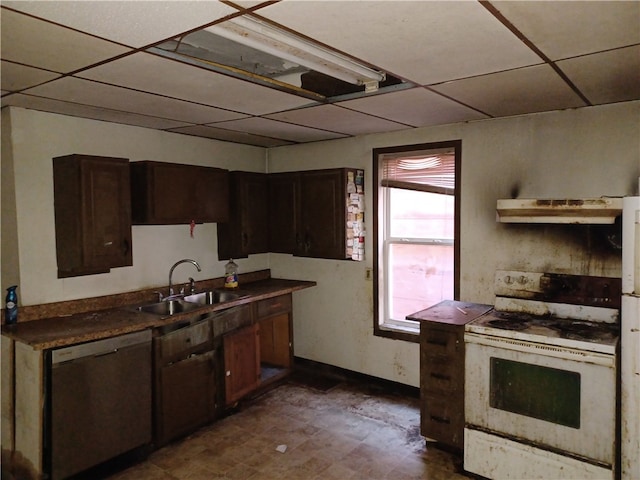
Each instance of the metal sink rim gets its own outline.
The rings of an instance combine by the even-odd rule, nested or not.
[[[174,299],[170,300],[166,300],[143,305],[137,307],[137,310],[147,313],[153,314],[165,317],[168,316],[172,316],[183,313],[187,313],[195,311],[199,309],[200,305],[180,299]]]
[[[204,291],[185,296],[183,301],[196,304],[203,306],[223,304],[232,301],[247,297],[249,295],[243,293],[219,289],[214,289],[212,290]],[[228,296],[231,298],[215,300],[217,298],[224,298]],[[199,299],[204,297],[204,303]],[[213,297],[211,301],[209,301],[209,297]]]

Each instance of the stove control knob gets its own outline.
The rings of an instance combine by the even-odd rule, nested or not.
[[[504,277],[504,282],[507,284],[511,284],[513,281],[511,277],[511,276],[508,275]]]
[[[526,277],[523,275],[519,277],[518,282],[522,285],[526,284],[527,282],[527,277]]]

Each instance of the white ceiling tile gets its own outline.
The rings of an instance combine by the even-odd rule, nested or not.
[[[60,76],[58,74],[47,71],[12,63],[13,62],[1,61],[1,71],[0,69],[2,87],[7,90],[14,91],[19,90],[39,84],[53,79]]]
[[[421,88],[400,91],[336,103],[351,109],[378,116],[416,127],[476,120],[487,118],[487,116],[427,90]]]
[[[599,104],[632,100],[640,98],[640,46],[634,46],[575,58],[557,62],[558,67],[562,70],[593,104]]]
[[[77,76],[104,82],[173,97],[235,111],[255,115],[272,113],[309,104],[311,100],[233,78],[207,70],[146,53],[138,53],[83,72]]]
[[[540,63],[541,59],[477,2],[459,1],[348,1],[311,2],[284,1],[263,9],[259,13],[284,25],[361,59],[394,74],[420,84],[429,84]]]
[[[6,9],[2,9],[1,22],[1,51],[2,59],[63,73],[67,73],[130,51],[130,49],[65,28],[44,22]]]
[[[290,124],[264,118],[253,117],[239,120],[218,123],[214,126],[227,129],[247,132],[267,137],[277,138],[297,142],[306,142],[341,138],[346,136],[342,134],[320,130],[298,125]]]
[[[184,32],[212,22],[237,11],[237,10],[221,2],[207,1],[50,1],[3,1],[3,5],[85,32],[127,45],[138,48],[172,37]]]
[[[537,66],[492,74],[474,78],[450,82],[431,88],[493,116],[507,116],[528,113],[585,106],[584,102],[580,98],[557,74],[550,66],[546,65]]]
[[[636,1],[499,1],[492,4],[546,55],[553,60],[621,47],[640,43],[640,2]]]
[[[85,118],[156,129],[166,129],[183,126],[186,122],[182,122],[154,117],[150,117],[133,113],[112,110],[96,107],[77,104],[51,99],[44,98],[21,94],[8,95],[2,98],[2,106],[14,106],[71,116]]]
[[[283,112],[266,116],[268,118],[288,122],[350,135],[356,135],[376,133],[401,130],[408,128],[408,126],[348,109],[335,105],[321,105],[311,107]]]
[[[179,100],[143,92],[129,90],[123,88],[74,77],[67,77],[30,89],[25,93],[77,103],[154,116],[192,123],[208,123],[241,118],[245,115],[204,105]]]
[[[291,142],[279,139],[264,137],[243,132],[222,129],[209,126],[197,125],[199,126],[193,126],[171,129],[172,132],[203,137],[232,142],[253,145],[267,148],[291,144]]]

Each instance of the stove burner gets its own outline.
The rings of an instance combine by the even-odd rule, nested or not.
[[[527,322],[520,321],[516,320],[502,319],[494,319],[496,320],[491,320],[487,323],[493,327],[505,330],[521,331],[526,329],[528,326]]]
[[[615,325],[597,324],[581,321],[560,321],[547,325],[552,329],[561,333],[565,338],[581,340],[586,340],[603,338],[615,334]]]

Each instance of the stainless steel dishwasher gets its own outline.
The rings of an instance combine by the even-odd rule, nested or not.
[[[66,478],[136,448],[150,443],[152,437],[151,408],[152,404],[151,341],[151,331],[148,330],[78,345],[52,350],[50,356],[49,423],[49,455],[51,479],[56,480]]]

